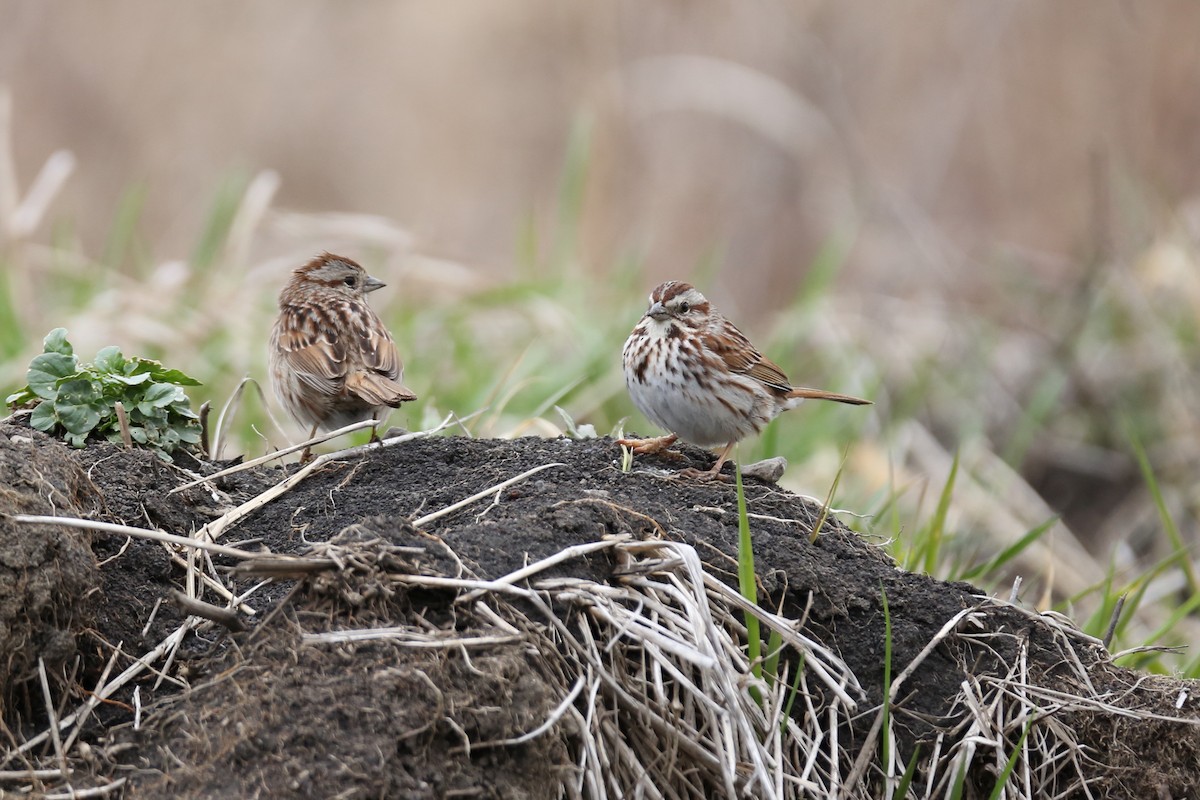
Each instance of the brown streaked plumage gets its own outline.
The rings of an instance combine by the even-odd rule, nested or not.
[[[417,397],[403,385],[403,365],[390,332],[366,301],[366,294],[384,286],[353,260],[325,252],[294,271],[279,297],[279,312],[270,341],[270,367],[273,387],[278,400],[297,422],[312,429],[309,438],[319,429],[331,430],[379,415],[385,407],[394,408]]]
[[[806,399],[820,399],[860,405],[871,401],[821,390],[793,387],[781,369],[768,359],[691,284],[670,280],[652,291],[648,310],[627,339],[623,351],[623,364],[627,385],[635,405],[652,422],[670,432],[665,436],[648,439],[624,439],[619,441],[639,453],[659,452],[681,438],[702,446],[724,446],[715,465],[701,476],[715,478],[737,441],[761,431],[775,417]]]

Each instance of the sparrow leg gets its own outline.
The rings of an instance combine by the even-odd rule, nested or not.
[[[630,447],[635,454],[654,454],[662,452],[672,445],[679,438],[675,433],[664,436],[644,439],[618,439],[617,443],[623,446]]]
[[[299,464],[303,465],[312,459],[311,446],[305,448],[300,457]],[[312,439],[317,431],[319,425],[314,425],[311,430],[307,438],[308,439]]]
[[[726,476],[722,476],[720,473],[721,468],[728,458],[729,455],[736,444],[736,440],[726,445],[719,455],[715,464],[708,470],[698,470],[694,468],[689,468],[681,471],[681,475],[698,479],[703,481],[718,480],[718,481],[727,480]]]
[[[728,458],[728,457],[736,444],[736,441],[730,441],[720,454],[717,461],[709,471],[712,477],[716,477],[720,472],[721,468]]]
[[[372,415],[372,419],[375,424],[371,429],[371,433],[369,442],[372,443],[380,442],[381,440],[378,434],[378,425],[380,421],[379,416],[379,412],[375,411]]]

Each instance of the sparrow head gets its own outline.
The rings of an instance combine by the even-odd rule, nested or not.
[[[649,298],[649,307],[645,315],[659,322],[665,322],[672,319],[691,327],[697,327],[708,317],[711,307],[706,299],[699,291],[689,284],[677,281],[668,281],[655,288]]]
[[[356,262],[348,258],[324,252],[314,258],[294,271],[285,293],[291,288],[304,286],[313,289],[319,289],[354,299],[360,299],[367,293],[374,291],[385,286],[383,282],[371,276]]]

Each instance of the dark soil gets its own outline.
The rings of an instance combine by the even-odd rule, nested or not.
[[[225,533],[220,543],[300,555],[328,539],[381,541],[397,550],[369,569],[267,587],[249,601],[258,613],[239,634],[212,625],[188,636],[172,667],[190,688],[146,676],[136,683],[143,714],[134,728],[129,685],[84,728],[87,750],[77,769],[98,783],[126,776],[125,797],[559,797],[574,768],[570,725],[517,746],[471,747],[519,736],[540,724],[562,697],[549,689],[552,665],[517,640],[467,650],[424,650],[384,641],[314,645],[302,636],[353,627],[379,627],[417,621],[431,629],[470,633],[475,621],[455,611],[453,590],[393,591],[380,576],[389,572],[494,579],[569,547],[619,533],[684,541],[696,547],[711,573],[736,586],[737,519],[734,487],[676,477],[680,462],[645,459],[633,473],[621,473],[612,440],[427,438],[333,462]],[[20,525],[0,516],[0,678],[10,745],[46,729],[40,684],[33,679],[41,655],[74,709],[120,643],[120,670],[180,626],[185,616],[166,598],[184,576],[161,544],[51,526]],[[830,519],[811,541],[820,509],[774,485],[749,478],[746,487],[763,602],[779,606],[845,661],[867,692],[859,707],[869,711],[882,697],[885,634],[881,590],[886,593],[891,619],[894,674],[898,674],[955,614],[978,603],[979,590],[901,571],[878,547]],[[153,455],[102,445],[74,452],[26,428],[0,425],[0,511],[79,516],[187,534],[283,478],[281,469],[261,468],[169,495],[188,475]],[[1025,613],[998,605],[981,612],[976,625],[1004,636],[946,638],[908,680],[895,717],[907,750],[942,730],[962,681],[972,675],[1006,675],[1023,644],[1035,682],[1067,693],[1080,688],[1064,655],[1061,632]],[[1180,722],[1066,709],[1059,721],[1074,729],[1095,772],[1089,788],[1096,797],[1200,796],[1200,728]],[[1102,647],[1077,640],[1072,645],[1094,685],[1112,704],[1169,717],[1200,717],[1196,685],[1178,710],[1181,681],[1153,678],[1111,666]],[[539,465],[561,464],[415,531],[409,522]],[[605,555],[572,559],[541,575],[610,580],[616,565]],[[850,752],[865,738],[875,715],[865,712],[856,726],[839,733]],[[7,758],[0,770],[47,763],[41,749],[21,759]],[[989,793],[988,773],[970,777],[967,796]],[[233,591],[247,591],[258,579],[231,575]],[[695,466],[708,466],[710,454],[686,449]],[[220,465],[196,464],[187,468],[211,475]]]

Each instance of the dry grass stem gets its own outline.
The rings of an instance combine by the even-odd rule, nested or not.
[[[487,497],[499,492],[508,487],[525,480],[534,475],[547,469],[566,466],[562,463],[547,463],[531,469],[498,484],[489,487],[473,495],[437,511],[421,517],[413,521],[414,527],[422,528],[439,519]]]
[[[311,446],[357,431],[374,427],[376,423],[372,420],[363,420],[327,433],[320,434],[308,440],[238,464],[178,486],[170,490],[169,494],[174,494],[199,485],[206,483],[277,460]]]
[[[302,635],[302,641],[307,644],[334,644],[365,641],[384,640],[408,647],[437,649],[463,647],[482,647],[513,642],[522,639],[521,633],[496,636],[439,636],[405,627],[386,627],[380,628],[342,630]]]
[[[111,523],[67,517],[28,515],[12,515],[11,519],[18,522],[32,524],[64,525],[68,527],[112,533],[176,545],[181,547],[204,550],[239,559],[261,558],[262,554],[224,546],[215,543],[167,533]]]
[[[127,778],[121,778],[106,784],[88,789],[72,790],[67,792],[49,793],[42,796],[44,800],[86,800],[90,798],[104,797],[113,794],[122,788],[127,781]]]
[[[0,770],[0,781],[6,782],[35,780],[38,781],[50,780],[63,777],[62,769],[30,769],[28,770]]]
[[[196,538],[215,542],[227,528],[246,516],[273,501],[328,463],[381,448],[395,446],[422,437],[434,435],[453,424],[458,417],[452,413],[445,417],[439,425],[427,430],[403,435],[320,456],[289,477],[254,498],[242,504],[204,526],[194,534]],[[372,427],[365,422],[356,424],[366,427]]]
[[[64,776],[68,776],[70,773],[57,722],[58,715],[54,706],[48,679],[43,658],[39,657],[38,662],[38,673],[47,715],[50,722],[50,733],[55,755],[59,765],[59,769]]]

